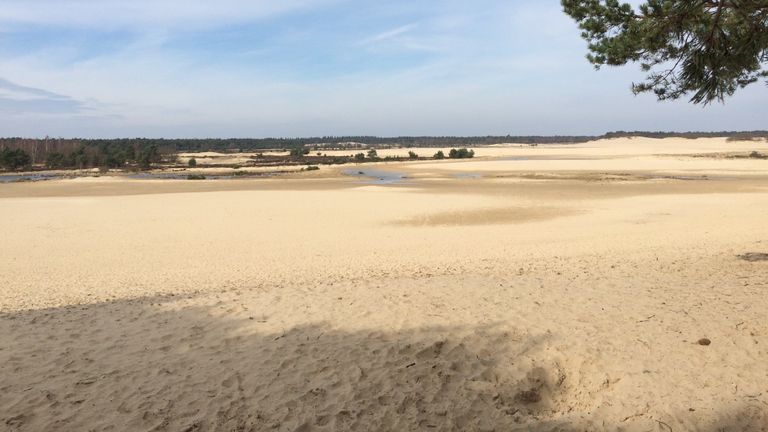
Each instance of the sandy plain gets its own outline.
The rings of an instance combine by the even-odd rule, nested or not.
[[[272,178],[203,181],[94,178],[0,185],[0,221],[5,228],[0,245],[0,430],[144,431],[531,430],[727,430],[768,430],[768,278],[768,223],[768,160],[742,157],[752,151],[768,152],[767,142],[634,138],[558,146],[498,146],[480,149],[474,160],[377,164],[374,170],[401,174],[402,181],[379,185],[376,178],[342,175],[339,167]],[[370,172],[373,164],[353,168]]]

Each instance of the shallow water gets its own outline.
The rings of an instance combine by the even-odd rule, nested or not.
[[[187,180],[189,175],[195,175],[197,174],[185,173],[137,173],[126,176],[132,179],[149,180],[153,179],[162,180],[172,179],[179,180]],[[208,180],[231,179],[236,177],[232,175],[222,175],[200,174],[205,176],[205,179],[200,180]]]
[[[358,168],[356,169],[348,169],[341,171],[345,175],[359,177],[367,179],[363,182],[369,184],[388,185],[405,183],[406,179],[405,174],[398,172],[387,171],[363,168]]]
[[[91,175],[85,175],[53,173],[38,173],[36,174],[0,174],[0,184],[6,183],[23,182],[32,182],[50,180],[56,180],[80,177],[88,177]],[[102,176],[112,176],[138,180],[188,180],[188,176],[194,174],[185,172],[140,172],[129,174],[116,173],[105,174]],[[218,174],[203,174],[206,180],[222,180],[271,176],[273,173],[250,173],[246,175]]]
[[[0,183],[26,182],[27,181],[40,181],[56,179],[64,178],[64,176],[60,174],[4,174],[0,176]]]
[[[480,173],[470,172],[462,172],[460,173],[455,173],[454,172],[453,177],[459,179],[479,179],[483,177]]]

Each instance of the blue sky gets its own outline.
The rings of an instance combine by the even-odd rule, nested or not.
[[[509,0],[217,0],[2,0],[0,11],[0,136],[123,137],[247,137],[361,134],[374,135],[597,134],[612,130],[739,130],[768,128],[768,87],[756,83],[722,104],[704,108],[681,101],[659,103],[650,95],[632,96],[629,83],[643,79],[636,65],[595,71],[584,58],[585,46],[574,23],[560,11],[559,1]]]

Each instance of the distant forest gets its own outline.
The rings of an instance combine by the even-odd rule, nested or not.
[[[336,136],[300,138],[171,139],[133,138],[116,139],[0,138],[0,168],[13,170],[34,165],[44,165],[49,168],[91,168],[95,167],[116,168],[129,166],[144,169],[154,164],[173,159],[176,153],[209,151],[226,152],[257,151],[274,149],[285,150],[307,148],[318,149],[345,148],[353,149],[370,146],[381,148],[392,147],[468,147],[503,143],[536,144],[562,144],[581,143],[598,139],[636,136],[654,138],[680,137],[684,138],[725,137],[736,139],[768,138],[768,131],[728,132],[673,132],[617,131],[598,136],[482,136],[466,137],[450,136],[434,137],[430,136],[408,137]]]

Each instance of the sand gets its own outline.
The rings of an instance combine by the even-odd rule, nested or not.
[[[728,159],[715,154],[768,150],[768,144],[719,140],[623,139],[554,147],[499,146],[477,160],[380,164],[375,168],[406,174],[405,183],[382,186],[339,174],[339,167],[271,179],[189,181],[98,178],[0,185],[0,221],[5,228],[0,245],[0,430],[260,431],[427,430],[764,430],[768,428],[768,262],[759,258],[768,251],[768,160]],[[522,151],[529,160],[508,159]]]

